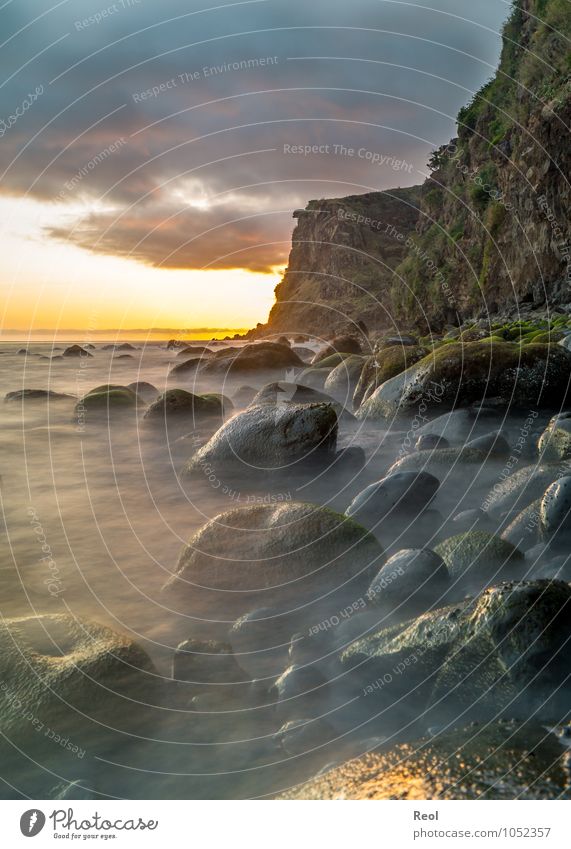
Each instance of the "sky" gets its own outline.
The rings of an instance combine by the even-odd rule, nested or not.
[[[390,0],[245,0],[234,4],[201,0],[4,0],[0,5],[0,214],[1,227],[0,331],[5,337],[40,330],[104,332],[108,329],[191,328],[220,335],[264,321],[274,300],[274,289],[286,265],[293,226],[292,212],[313,198],[334,197],[422,183],[430,151],[455,135],[455,117],[459,109],[494,72],[501,44],[498,34],[511,6],[503,0],[421,0],[415,3]]]

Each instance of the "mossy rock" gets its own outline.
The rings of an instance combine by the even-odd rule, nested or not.
[[[102,415],[106,413],[120,412],[126,410],[134,409],[140,406],[145,407],[145,402],[132,390],[125,386],[108,384],[96,387],[88,392],[75,406],[75,414],[79,416],[88,413],[95,415]]]
[[[324,386],[325,391],[334,395],[344,401],[351,400],[363,368],[364,357],[357,355],[351,355],[345,359],[331,371],[326,380]]]
[[[508,800],[549,800],[569,797],[563,750],[556,734],[547,732],[538,724],[523,724],[513,720],[496,722],[480,726],[472,724],[468,727],[398,745],[386,752],[369,754],[334,768],[304,784],[282,794],[277,798],[295,800],[370,800],[397,799],[413,801],[426,800]]]
[[[483,402],[490,397],[501,401],[506,407],[531,408],[559,406],[570,398],[569,379],[571,368],[571,354],[559,346],[532,344],[522,347],[514,343],[481,341],[465,344],[454,342],[432,353],[399,375],[383,383],[358,410],[356,414],[359,419],[380,419],[408,413],[423,403],[429,408],[449,409]]]
[[[223,418],[225,407],[231,410],[232,404],[220,394],[196,395],[181,389],[171,389],[159,397],[146,411],[144,418],[148,421],[164,422],[171,418],[186,417],[190,419],[218,416]]]
[[[347,353],[336,353],[323,357],[318,354],[311,360],[311,365],[317,368],[326,368],[333,369],[346,360],[354,356],[360,356]]]
[[[365,592],[383,561],[383,552],[375,537],[355,521],[326,508],[311,504],[293,503],[254,505],[227,512],[214,518],[195,534],[181,554],[175,573],[164,586],[164,593],[186,613],[214,620],[226,627],[255,607],[279,607],[283,604],[310,605],[303,610],[307,621],[321,621],[312,618],[323,605],[334,612],[340,605],[340,593],[349,593],[356,598]]]
[[[512,577],[518,565],[523,564],[524,556],[514,545],[498,536],[481,531],[469,531],[447,539],[434,548],[436,552],[442,557],[450,573],[452,582],[456,582],[470,590],[479,590],[489,583]]]
[[[425,722],[457,721],[459,717],[495,718],[504,714],[523,717],[534,716],[557,721],[568,714],[569,685],[565,651],[560,655],[571,635],[571,587],[562,581],[535,580],[503,583],[487,589],[473,600],[431,611],[405,623],[383,628],[351,643],[340,655],[341,665],[363,684],[363,695],[380,698],[389,712],[392,705],[399,716],[406,707],[406,701],[414,705],[416,715],[425,710]],[[381,680],[391,671],[384,688],[375,688],[372,683]]]
[[[134,735],[148,705],[159,701],[160,678],[147,654],[132,640],[96,623],[73,616],[58,614],[6,619],[0,626],[0,730],[15,745],[26,745],[36,729],[26,714],[31,714],[47,728],[81,747],[92,745],[101,751],[104,739],[112,737],[115,729]],[[46,747],[53,747],[53,743],[47,740]]]
[[[425,357],[428,349],[424,346],[409,346],[397,345],[383,349],[373,356],[366,359],[363,365],[359,379],[353,397],[353,406],[356,410],[363,401],[368,399],[373,392],[384,382],[398,375]]]

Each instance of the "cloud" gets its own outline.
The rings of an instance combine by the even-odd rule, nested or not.
[[[208,11],[187,0],[98,3],[81,0],[52,6],[45,0],[19,0],[0,9],[0,29],[8,40],[3,49],[6,82],[0,89],[0,117],[6,121],[20,109],[21,115],[1,137],[2,192],[61,204],[85,203],[85,211],[67,228],[47,227],[47,237],[68,240],[90,251],[133,256],[145,263],[179,268],[236,267],[266,270],[286,260],[291,232],[291,211],[313,197],[336,196],[422,182],[428,152],[453,134],[456,110],[493,71],[500,43],[496,33],[507,10],[493,0],[465,6],[467,20],[462,19],[456,0],[422,0],[418,3],[324,0],[272,0],[232,4]],[[404,159],[412,168],[397,173],[388,166],[375,167],[365,157],[320,153],[303,156],[284,153],[284,145],[341,146]],[[21,104],[38,85],[44,93],[23,113]]]

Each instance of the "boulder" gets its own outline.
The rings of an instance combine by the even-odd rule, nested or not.
[[[382,560],[383,552],[376,539],[357,523],[328,509],[305,503],[291,503],[276,505],[255,505],[230,511],[214,518],[196,533],[182,553],[175,572],[162,590],[169,602],[176,603],[185,613],[225,625],[224,632],[233,621],[251,610],[253,600],[284,613],[291,607],[305,612],[306,620],[319,621],[322,609],[339,609],[339,595],[359,595],[368,587]]]
[[[127,385],[127,388],[133,391],[138,397],[143,399],[146,402],[150,402],[157,399],[159,391],[155,386],[148,382],[144,381],[137,381]]]
[[[414,704],[416,716],[421,715],[428,726],[432,721],[446,722],[478,718],[493,719],[504,715],[558,721],[568,713],[569,686],[565,647],[571,637],[571,587],[562,581],[536,580],[504,583],[486,590],[473,600],[431,611],[412,621],[382,629],[351,644],[341,655],[342,664],[361,680],[364,698],[373,695],[405,715],[407,701]],[[387,675],[385,687],[372,686]]]
[[[73,395],[57,392],[52,390],[36,389],[23,389],[10,392],[5,395],[5,402],[29,401],[40,400],[56,401],[63,400],[75,400]]]
[[[132,640],[96,623],[66,615],[41,615],[4,620],[0,627],[0,731],[15,745],[26,743],[37,729],[31,720],[35,717],[42,727],[78,746],[94,744],[101,750],[101,740],[118,728],[135,735],[148,705],[160,702],[159,676],[147,654]],[[40,735],[34,736],[36,756]],[[46,746],[54,746],[47,739]]]
[[[456,409],[451,412],[443,414],[423,425],[417,431],[419,437],[428,434],[446,438],[453,445],[463,446],[468,442],[476,438],[483,427],[487,430],[496,423],[501,423],[501,419],[496,410],[483,407],[467,407],[469,408]]]
[[[550,541],[551,551],[555,549],[569,551],[570,546],[571,522],[571,476],[566,475],[553,482],[546,490],[539,503],[539,514],[541,533],[543,538]]]
[[[443,437],[430,433],[419,436],[415,444],[415,448],[417,451],[436,450],[441,450],[450,447],[450,443]]]
[[[213,394],[207,395],[196,395],[181,389],[171,389],[162,394],[147,410],[144,416],[145,420],[155,423],[168,423],[169,420],[183,418],[191,424],[193,419],[200,419],[212,417],[218,417],[222,419],[230,402],[222,396]]]
[[[364,360],[362,356],[351,355],[331,371],[326,380],[324,386],[325,391],[331,394],[344,402],[351,402],[357,383],[358,383]]]
[[[277,405],[319,403],[326,403],[331,405],[340,419],[342,418],[347,421],[355,422],[355,417],[331,396],[310,387],[295,383],[280,381],[267,384],[255,394],[249,405],[253,407],[260,405]]]
[[[304,368],[304,363],[292,350],[290,346],[269,342],[262,342],[246,345],[236,349],[225,348],[215,352],[212,356],[202,361],[200,365],[200,374],[232,375],[258,371],[282,371],[292,368]]]
[[[461,448],[444,448],[436,451],[432,449],[417,451],[403,456],[390,467],[389,474],[415,473],[426,472],[441,479],[444,477],[448,478],[452,472],[462,475],[466,475],[465,465],[481,467],[489,458],[487,452],[466,446]]]
[[[538,451],[542,462],[555,462],[569,460],[571,459],[571,412],[566,412],[554,416],[550,421],[547,427],[540,437],[538,443]]]
[[[425,612],[433,607],[442,606],[444,597],[450,585],[450,575],[442,558],[436,552],[426,549],[403,549],[388,559],[371,584],[366,594],[370,603],[400,620],[405,620]]]
[[[365,359],[353,397],[353,408],[357,409],[363,401],[367,400],[382,383],[400,374],[426,356],[427,348],[416,346],[412,347],[396,344],[383,349],[374,355]]]
[[[504,407],[537,408],[559,406],[570,398],[569,377],[571,370],[571,353],[557,346],[531,344],[521,348],[517,343],[501,342],[491,343],[485,340],[466,344],[450,343],[435,351],[399,375],[384,382],[357,411],[358,418],[367,419],[392,418],[418,409],[420,402],[424,403],[427,409],[445,409],[485,402],[486,398],[493,398]]]
[[[323,390],[325,382],[331,371],[330,368],[320,368],[312,368],[304,369],[297,377],[299,383],[318,390]]]
[[[433,800],[548,800],[567,797],[567,776],[563,750],[557,736],[538,724],[522,724],[515,721],[495,721],[481,726],[474,723],[466,727],[407,743],[402,743],[385,752],[369,754],[336,767],[276,797],[288,800],[361,800],[402,799],[410,801]]]
[[[336,353],[355,354],[362,354],[362,350],[360,342],[356,337],[350,335],[334,336],[329,343],[321,349],[318,355],[321,359]]]
[[[75,344],[66,348],[63,352],[62,356],[66,358],[75,357],[91,358],[94,355],[77,344]]]
[[[367,487],[355,497],[347,509],[346,514],[370,529],[374,529],[386,517],[398,512],[414,515],[426,507],[434,497],[439,487],[439,480],[432,475],[425,472],[416,473],[407,471],[394,473]]]
[[[185,471],[191,474],[208,476],[212,473],[220,479],[224,474],[241,472],[250,475],[258,471],[286,472],[295,464],[325,464],[334,457],[337,435],[337,416],[330,404],[315,404],[274,406],[258,405],[235,415],[220,428],[205,445],[196,452],[187,465]]]
[[[434,549],[444,560],[454,584],[459,586],[460,590],[466,590],[470,592],[479,592],[491,583],[515,576],[524,563],[524,556],[514,545],[502,538],[483,531],[469,531],[446,539]]]
[[[144,406],[142,401],[133,390],[121,385],[108,384],[96,387],[88,392],[83,398],[79,400],[74,409],[74,418],[80,421],[86,416],[99,418],[112,415],[116,415],[129,410],[135,410],[139,406]]]
[[[240,386],[232,397],[232,402],[237,409],[245,408],[250,404],[257,393],[257,390],[249,386]]]

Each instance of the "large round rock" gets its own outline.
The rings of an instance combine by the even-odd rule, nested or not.
[[[337,436],[337,415],[329,404],[319,404],[272,406],[262,405],[250,408],[236,415],[223,425],[204,446],[197,451],[186,466],[186,473],[209,476],[213,474],[220,480],[226,474],[239,471],[249,474],[258,471],[281,471],[296,463],[313,461],[319,463],[333,457]]]
[[[426,507],[433,498],[439,487],[439,482],[437,478],[426,472],[403,471],[392,474],[369,486],[356,496],[347,509],[346,514],[372,530],[389,514],[394,512],[409,513],[418,512]]]
[[[457,589],[461,591],[478,592],[491,583],[516,576],[516,570],[524,564],[524,556],[513,544],[497,536],[481,531],[471,531],[446,539],[434,549],[443,559],[449,571],[451,578]]]
[[[256,606],[277,609],[306,609],[306,622],[318,622],[324,608],[338,610],[343,607],[340,596],[355,598],[363,594],[381,565],[383,553],[376,539],[357,523],[328,509],[303,503],[277,505],[256,505],[234,510],[218,516],[206,524],[191,540],[182,553],[175,572],[163,589],[170,603],[180,608],[184,613],[225,624],[224,633],[230,623]]]
[[[157,702],[159,677],[148,656],[137,644],[115,632],[92,622],[65,615],[44,615],[5,620],[0,627],[0,730],[12,743],[21,744],[37,731],[51,731],[61,739],[68,738],[71,745],[84,746],[95,739],[101,741],[115,729],[136,734],[142,716],[150,703]]]
[[[369,588],[367,595],[370,602],[402,620],[418,615],[433,607],[443,603],[443,599],[450,585],[450,578],[447,567],[440,556],[429,549],[403,549],[391,557],[381,569]]]
[[[571,353],[559,347],[542,344],[532,344],[521,347],[515,343],[483,340],[466,344],[460,343],[446,344],[400,374],[382,384],[357,411],[358,418],[365,419],[391,418],[419,408],[419,403],[423,403],[427,409],[444,409],[484,402],[486,398],[499,399],[505,407],[531,408],[557,406],[565,403],[569,394],[569,375],[571,368]]]

